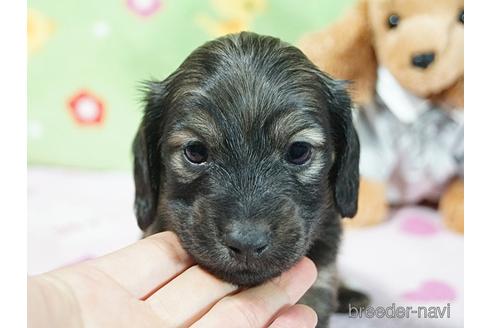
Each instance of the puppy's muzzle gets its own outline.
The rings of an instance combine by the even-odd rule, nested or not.
[[[224,244],[230,251],[233,256],[242,261],[249,259],[259,258],[266,253],[271,243],[270,234],[267,228],[255,225],[251,223],[236,223],[231,227],[229,228],[224,237]]]

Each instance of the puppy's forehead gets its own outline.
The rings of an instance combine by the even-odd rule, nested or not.
[[[180,100],[184,104],[177,109],[174,131],[186,131],[202,135],[210,142],[221,142],[221,140],[238,141],[245,138],[263,138],[268,135],[272,142],[283,142],[304,130],[304,137],[318,144],[323,141],[322,88],[311,63],[295,47],[279,45],[243,44],[228,45],[225,50],[223,44],[199,51],[190,57],[181,67],[185,82],[187,73],[191,71],[192,82],[182,84],[183,91]]]
[[[177,146],[193,139],[201,139],[207,143],[214,145],[220,145],[225,139],[230,143],[257,142],[266,139],[271,143],[275,143],[280,146],[293,139],[297,139],[319,145],[324,142],[324,123],[319,108],[312,105],[302,104],[298,101],[290,102],[286,99],[277,98],[271,98],[275,93],[270,91],[265,94],[261,89],[245,89],[243,94],[238,94],[235,100],[220,97],[220,96],[209,96],[209,103],[200,100],[198,105],[179,109],[179,115],[175,115],[175,119],[171,129],[170,142]]]

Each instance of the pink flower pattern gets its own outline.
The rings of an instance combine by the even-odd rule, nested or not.
[[[126,3],[129,10],[138,15],[142,17],[148,17],[154,15],[162,6],[161,0],[127,0]]]

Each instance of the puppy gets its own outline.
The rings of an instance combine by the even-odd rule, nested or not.
[[[286,271],[306,254],[316,263],[319,273],[318,280],[302,301],[316,309],[320,326],[326,327],[330,313],[335,310],[337,285],[334,266],[341,232],[340,221],[342,217],[352,217],[356,214],[359,179],[359,140],[352,124],[351,101],[342,82],[333,80],[312,64],[300,50],[276,38],[244,32],[210,41],[197,49],[165,81],[148,83],[144,116],[134,141],[135,210],[140,228],[148,235],[167,230],[175,231],[183,246],[194,258],[198,264],[223,280],[242,286],[257,285]]]

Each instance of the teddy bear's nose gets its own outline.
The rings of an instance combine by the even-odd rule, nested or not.
[[[412,65],[420,68],[425,69],[434,61],[435,57],[435,53],[433,52],[426,52],[428,53],[423,53],[415,55],[412,58]]]

